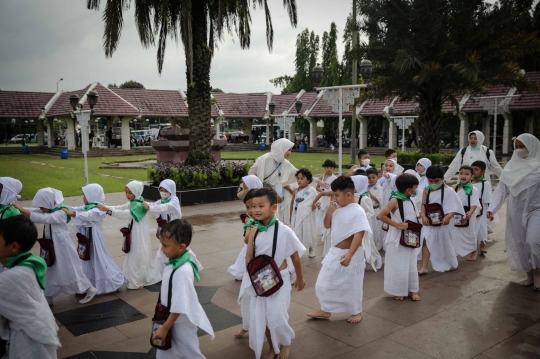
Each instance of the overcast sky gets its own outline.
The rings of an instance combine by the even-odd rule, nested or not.
[[[101,16],[107,0],[101,0],[100,12],[86,10],[86,0],[0,0],[0,90],[9,90],[55,92],[58,79],[64,79],[59,85],[60,89],[75,90],[97,81],[104,85],[111,83],[119,84],[132,79],[142,83],[148,89],[186,89],[185,62],[182,44],[169,40],[162,75],[158,74],[155,47],[144,49],[140,43],[135,26],[132,8],[124,17],[124,27],[119,45],[112,58],[106,59],[102,45],[103,24]],[[285,74],[294,75],[295,42],[297,34],[307,27],[317,33],[321,38],[324,31],[329,31],[331,21],[336,22],[340,38],[338,45],[340,60],[343,49],[341,38],[345,22],[352,6],[350,0],[297,0],[298,12],[298,28],[291,28],[282,0],[269,0],[274,28],[274,51],[270,54],[266,45],[264,11],[259,9],[252,11],[252,26],[251,49],[241,50],[236,37],[227,36],[212,60],[211,85],[222,89],[226,92],[258,92],[271,91],[278,94],[281,90],[270,84],[268,80]]]

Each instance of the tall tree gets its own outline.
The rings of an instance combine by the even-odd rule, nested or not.
[[[159,74],[162,70],[166,46],[168,38],[181,39],[184,46],[188,90],[187,95],[189,106],[190,133],[189,154],[186,160],[188,164],[203,164],[213,161],[210,145],[213,135],[211,131],[210,74],[211,62],[217,42],[221,40],[224,31],[235,31],[239,38],[241,49],[249,48],[251,37],[251,9],[265,8],[266,36],[268,49],[272,51],[274,31],[267,0],[134,0],[135,10],[135,20],[140,40],[145,48],[157,43],[157,61]],[[131,0],[107,0],[103,15],[104,27],[103,44],[106,57],[111,57],[118,46],[124,21],[123,17],[132,2]],[[287,11],[291,25],[297,26],[297,13],[296,0],[284,0],[283,4]],[[99,10],[100,0],[87,0],[87,8]]]
[[[145,89],[144,85],[136,81],[132,80],[122,83],[122,84],[118,87],[124,89],[126,88],[137,89]]]
[[[337,44],[338,34],[336,23],[332,22],[330,26],[330,32],[323,32],[322,43],[322,67],[324,71],[323,78],[321,84],[322,87],[327,86],[336,86],[341,84],[341,67],[338,58]]]
[[[516,31],[514,18],[509,17],[504,4],[491,5],[481,0],[358,0],[364,20],[361,29],[367,36],[369,42],[363,43],[355,53],[356,59],[368,58],[375,63],[372,97],[382,98],[397,94],[405,101],[417,101],[421,107],[420,124],[422,135],[421,150],[426,153],[435,153],[439,151],[442,103],[450,101],[457,106],[457,96],[468,94],[477,95],[483,88],[500,85],[522,88],[528,85],[521,71],[519,61],[526,55],[540,53],[540,42],[535,32]]]

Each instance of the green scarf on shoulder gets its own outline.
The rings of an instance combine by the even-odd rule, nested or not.
[[[70,208],[64,204],[61,204],[60,206],[50,210],[50,213],[53,213],[62,209],[62,208],[66,208],[66,209],[70,210]],[[69,216],[67,216],[67,222],[65,223],[69,223],[71,221],[71,217]]]
[[[473,178],[473,181],[476,182],[481,182],[486,181],[486,180],[483,174],[482,176],[481,176],[478,178]]]
[[[457,189],[462,188],[469,197],[472,193],[474,188],[471,182],[470,181],[464,184],[461,183],[461,182],[457,184]]]
[[[160,202],[162,203],[160,204],[165,204],[170,202],[170,198],[161,198]]]
[[[89,203],[85,205],[83,211],[85,212],[97,207],[97,206],[101,205],[98,203]]]
[[[21,213],[18,209],[12,206],[8,206],[0,204],[0,213],[2,213],[0,219],[5,219],[18,215],[22,214]]]
[[[409,201],[411,200],[410,197],[405,196],[404,194],[398,191],[394,191],[391,196],[390,199],[394,198],[405,201]]]
[[[130,210],[131,214],[135,220],[137,222],[138,222],[146,215],[147,211],[145,207],[143,205],[144,199],[142,196],[130,202]]]
[[[253,219],[250,219],[244,226],[244,230],[245,230],[255,224],[256,225],[259,232],[265,232],[267,231],[269,227],[273,226],[277,220],[277,218],[275,215],[266,226],[261,222],[257,220]]]
[[[31,268],[35,272],[36,278],[41,289],[45,290],[45,278],[47,269],[47,265],[45,261],[39,256],[33,255],[29,252],[24,252],[14,257],[9,258],[5,265],[7,268],[11,268],[14,263],[21,257],[28,257],[17,264],[19,266],[23,266]]]
[[[198,282],[200,281],[200,277],[198,267],[196,263],[193,260],[188,250],[186,249],[184,253],[178,257],[174,258],[170,258],[165,264],[166,265],[172,265],[173,269],[177,269],[188,261],[191,264],[194,274],[196,281]]]

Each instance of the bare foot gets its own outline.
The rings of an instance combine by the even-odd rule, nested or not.
[[[535,269],[531,272],[533,272],[534,285],[534,289],[536,290],[540,290],[540,269]]]
[[[274,359],[276,356],[275,351],[274,353],[273,347],[271,344],[269,350],[262,358],[263,359]]]
[[[416,301],[420,301],[421,299],[421,297],[417,294],[419,293],[415,293],[411,292],[410,294],[409,292],[409,298],[410,296],[411,300]]]
[[[362,312],[356,315],[352,315],[347,321],[347,322],[352,323],[359,323],[362,319]]]
[[[453,271],[457,269],[457,268],[452,267],[448,270],[451,271]]]
[[[473,251],[469,256],[467,260],[470,261],[475,261],[477,258],[478,251]]]
[[[280,352],[277,356],[278,359],[288,359],[289,357],[290,349],[290,345],[288,346],[280,346]]]
[[[247,330],[242,329],[234,333],[234,335],[236,338],[240,338],[244,336],[248,331],[249,330]]]
[[[519,282],[520,285],[526,287],[530,286],[534,284],[534,280],[532,271],[528,272],[527,273],[527,278]]]
[[[322,310],[317,310],[319,311],[307,313],[307,316],[312,318],[315,319],[328,319],[331,317],[331,313],[326,312]]]
[[[395,296],[394,299],[396,300],[403,301],[404,297],[402,296]]]
[[[422,268],[418,271],[418,275],[420,276],[428,273],[428,269],[426,268]]]
[[[481,242],[480,247],[480,252],[482,255],[487,253],[487,250],[485,250],[485,246],[486,246],[485,242]]]

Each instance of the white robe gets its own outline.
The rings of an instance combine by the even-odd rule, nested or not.
[[[466,151],[462,162],[461,148],[453,160],[443,178],[447,181],[451,180],[451,178],[455,176],[459,169],[463,165],[472,165],[473,162],[478,161],[483,161],[487,166],[485,173],[485,179],[491,183],[491,173],[495,174],[497,177],[501,177],[502,169],[497,160],[494,152],[490,148],[490,157],[489,162],[487,159],[485,146],[481,146],[479,150],[472,151],[469,147]]]
[[[295,193],[294,203],[291,204],[292,208],[291,226],[297,236],[305,247],[314,247],[316,244],[317,235],[316,212],[312,210],[313,201],[317,195],[316,191],[313,187],[309,186],[299,191],[297,184],[296,185],[290,186],[294,189]],[[295,212],[296,199],[303,198],[302,202],[298,203],[297,209]]]
[[[411,292],[416,294],[419,290],[419,282],[417,264],[416,262],[419,248],[411,248],[405,247],[399,244],[402,230],[390,225],[386,238],[386,247],[384,277],[384,291],[389,294],[395,296],[406,296]],[[418,208],[413,206],[412,201],[403,201],[404,217],[404,221],[409,220],[413,222],[417,222]],[[402,223],[401,215],[398,208],[391,216],[392,221],[398,223]]]
[[[102,223],[106,213],[96,208],[83,212],[84,206],[70,208],[76,212],[76,219],[73,225],[75,231],[89,237],[89,228],[92,228],[92,241],[90,259],[89,261],[81,261],[83,272],[93,285],[98,290],[98,294],[109,293],[116,291],[123,287],[127,282],[122,272],[107,250],[106,241],[102,228]]]
[[[280,195],[282,196],[282,202],[278,204],[278,210],[276,215],[277,215],[279,221],[285,223],[289,224],[291,223],[290,212],[290,206],[292,198],[292,196],[290,192],[281,187]]]
[[[291,269],[287,268],[281,271],[283,286],[275,293],[268,297],[256,296],[247,272],[244,275],[239,296],[239,302],[244,294],[251,296],[250,306],[249,345],[254,352],[257,359],[261,357],[266,328],[269,329],[275,353],[279,353],[281,345],[286,346],[290,345],[295,336],[294,332],[288,323],[288,310],[291,298]],[[300,257],[306,250],[291,228],[279,223],[278,238],[274,259],[279,268],[287,257],[289,259],[296,251]],[[271,256],[272,250],[274,230],[274,225],[268,231],[259,233],[255,241],[255,257],[264,254]]]
[[[170,312],[175,313],[180,315],[170,330],[172,330],[172,345],[170,349],[165,351],[161,350],[157,350],[156,359],[203,359],[205,358],[200,351],[199,340],[197,334],[197,328],[200,328],[214,338],[214,331],[206,314],[199,301],[194,285],[194,275],[191,263],[187,262],[177,269],[173,277],[171,305]],[[161,288],[161,302],[164,307],[168,305],[168,291],[169,280],[174,267],[167,265],[164,270]]]
[[[487,214],[489,206],[492,200],[492,189],[491,185],[487,180],[482,182],[473,184],[478,190],[482,199],[483,211],[482,215],[477,217],[477,242],[481,243],[492,242],[488,237],[488,229],[487,222],[488,224]],[[484,191],[482,195],[482,183],[484,183]]]
[[[451,222],[452,236],[456,255],[463,257],[478,249],[477,248],[477,227],[478,223],[476,215],[479,213],[481,207],[479,199],[479,192],[473,185],[473,191],[471,195],[470,202],[470,206],[477,206],[477,210],[474,212],[469,220],[469,227],[455,227],[453,218]],[[457,194],[460,199],[463,206],[468,206],[468,197],[462,189],[457,191]]]
[[[364,211],[367,218],[368,223],[372,233],[366,232],[364,235],[362,242],[365,249],[364,254],[366,262],[370,264],[375,272],[379,269],[376,266],[377,257],[381,257],[373,238],[373,230],[375,218],[374,215],[373,202],[370,197],[362,196],[356,198],[361,201],[360,205]]]
[[[442,225],[437,227],[429,226],[423,226],[421,234],[423,240],[425,240],[430,253],[430,258],[434,271],[444,272],[457,267],[458,263],[453,243],[453,224],[451,223],[448,225]],[[444,190],[443,212],[445,216],[452,212],[464,215],[462,203],[453,188],[447,187]],[[430,193],[429,203],[441,203],[441,189]],[[420,249],[419,256],[421,258],[422,252]]]
[[[60,210],[53,213],[45,213],[36,208],[30,208],[31,214],[30,218],[32,222],[44,224],[45,232],[45,237],[50,239],[51,235],[50,228],[52,231],[52,238],[54,245],[56,260],[53,266],[47,268],[45,296],[55,297],[54,296],[84,293],[92,287],[90,280],[84,275],[81,261],[76,251],[72,236],[68,230],[66,222],[67,218],[66,213]]]
[[[128,227],[133,219],[133,226],[131,232],[131,245],[130,252],[126,254],[123,268],[123,272],[128,281],[128,289],[136,289],[142,286],[148,286],[156,283],[161,280],[161,272],[154,266],[152,258],[152,253],[148,223],[148,215],[145,215],[139,222],[135,221],[130,212],[130,201],[125,204],[118,206],[108,207],[112,212],[113,217],[126,220],[125,227]]]
[[[369,188],[369,193],[378,199],[379,203],[373,202],[374,215],[372,223],[373,237],[376,247],[379,251],[383,248],[382,227],[382,222],[376,219],[378,215],[381,211],[382,207],[381,207],[383,195],[383,189],[379,184],[375,184],[375,185]]]
[[[356,202],[335,210],[332,216],[332,247],[322,262],[322,267],[319,273],[316,284],[316,294],[323,311],[333,313],[346,312],[352,315],[356,315],[362,312],[363,284],[365,265],[364,250],[370,251],[370,248],[364,249],[364,243],[360,246],[353,256],[348,266],[344,266],[340,263],[341,259],[349,250],[336,247],[341,242],[360,232],[364,232],[364,237],[372,232],[365,211]]]
[[[57,348],[61,346],[57,335],[58,327],[37,280],[32,268],[20,266],[16,266],[5,270],[0,275],[0,338],[8,341],[7,353],[4,359],[21,359],[26,358],[53,359],[57,358]]]
[[[512,271],[517,271],[528,272],[534,269],[540,269],[540,182],[523,190],[516,197],[511,193],[508,187],[504,183],[500,182],[493,195],[492,201],[488,210],[496,214],[502,206],[507,196],[508,196],[506,216],[507,219],[505,236],[506,250],[510,267]],[[538,177],[540,169],[535,171]]]

